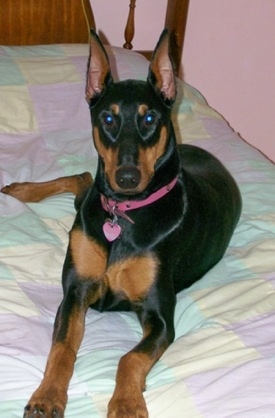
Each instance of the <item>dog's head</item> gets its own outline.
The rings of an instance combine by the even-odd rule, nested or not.
[[[87,78],[86,99],[90,105],[93,128],[94,143],[99,155],[100,163],[107,179],[108,186],[115,194],[132,195],[142,193],[147,187],[153,177],[157,167],[165,157],[173,137],[171,130],[170,111],[176,95],[176,87],[173,67],[169,55],[169,33],[165,30],[162,34],[154,52],[149,68],[147,81],[129,80],[114,83],[111,73],[107,55],[101,42],[95,33],[91,33],[90,56]]]

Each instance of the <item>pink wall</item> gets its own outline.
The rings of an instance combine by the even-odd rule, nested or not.
[[[184,50],[183,63],[185,80],[199,89],[208,100],[209,104],[221,112],[235,130],[240,133],[242,137],[260,149],[268,156],[275,161],[275,0],[190,0],[189,12]],[[153,48],[159,35],[163,22],[166,4],[166,0],[138,0],[136,10],[136,34],[134,45],[136,49]],[[102,31],[113,45],[123,45],[123,34],[120,29],[126,20],[128,11],[127,0],[123,1],[119,0],[91,0],[98,25],[98,29]]]
[[[195,86],[204,94],[210,104],[221,112],[236,131],[240,133],[243,138],[254,145],[275,161],[275,0],[190,0],[190,4],[183,60],[185,77],[186,81]]]

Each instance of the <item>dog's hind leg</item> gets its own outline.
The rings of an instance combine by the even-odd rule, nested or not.
[[[2,188],[1,191],[3,193],[14,197],[23,202],[38,202],[46,198],[57,194],[66,193],[73,193],[76,197],[80,197],[82,195],[86,188],[93,184],[93,180],[91,174],[88,172],[81,173],[83,174],[62,177],[49,181],[37,183],[33,182],[13,183]]]

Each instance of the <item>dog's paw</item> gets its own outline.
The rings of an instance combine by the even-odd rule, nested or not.
[[[13,183],[9,185],[4,186],[0,191],[5,194],[13,197],[23,202],[27,202],[31,198],[31,194],[29,188],[29,184],[31,184],[26,182],[24,183]]]
[[[33,404],[29,403],[25,408],[23,418],[64,418],[64,411],[62,411],[57,407],[50,407],[43,404]]]
[[[108,406],[108,413],[107,418],[148,418],[148,413],[146,405],[143,396],[139,397],[123,398],[115,397],[117,398],[112,398]]]
[[[23,418],[64,418],[64,413],[66,405],[67,400],[67,396],[66,392],[57,388],[51,388],[40,386],[34,393],[30,399],[24,410]]]

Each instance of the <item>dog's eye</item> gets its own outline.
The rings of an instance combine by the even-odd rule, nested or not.
[[[149,126],[153,124],[155,122],[156,118],[156,116],[152,113],[147,113],[144,117],[144,121],[145,125]]]
[[[139,133],[141,137],[145,142],[149,139],[154,137],[154,132],[159,129],[160,121],[160,116],[158,112],[154,110],[148,110],[144,115],[140,115],[137,120],[137,122]]]
[[[104,123],[108,126],[112,126],[114,122],[114,119],[112,115],[110,114],[105,114],[103,118]]]

